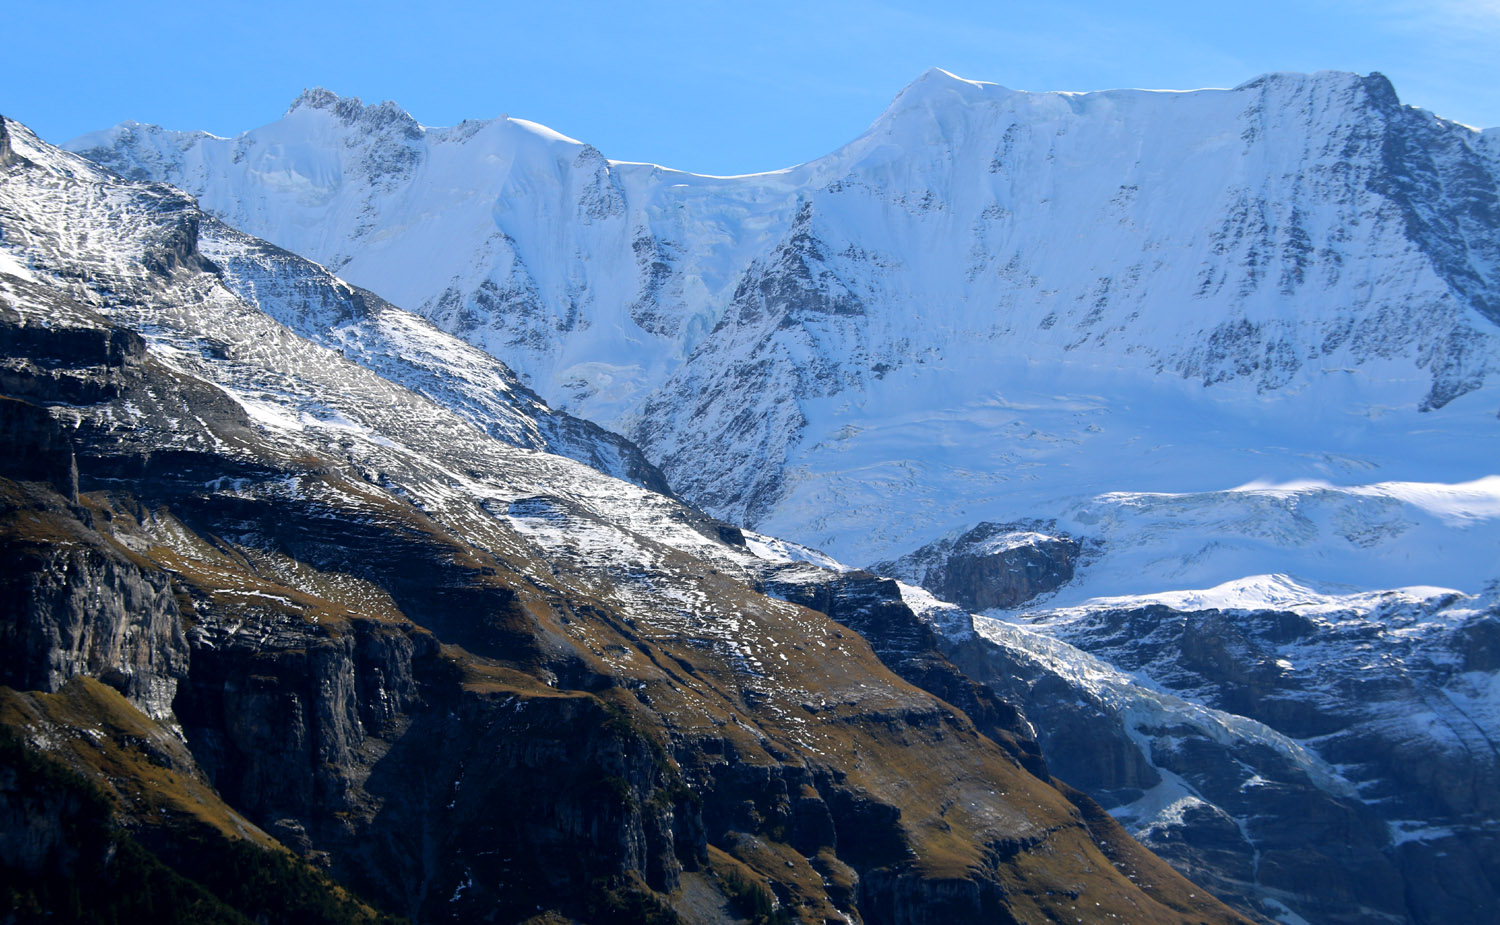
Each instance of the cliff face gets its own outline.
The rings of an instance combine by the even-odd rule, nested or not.
[[[167,581],[159,574],[144,571],[124,557],[101,546],[61,547],[50,537],[39,543],[34,535],[23,542],[7,542],[8,564],[0,583],[7,613],[0,635],[5,654],[4,684],[18,689],[56,691],[72,677],[96,677],[115,687],[152,718],[169,719],[177,685],[186,673],[188,650],[177,602]]]
[[[40,482],[52,491],[27,493],[12,481],[0,502],[6,510],[7,566],[0,574],[0,601],[6,617],[0,624],[0,683],[22,690],[56,691],[71,678],[89,676],[104,679],[154,719],[169,719],[177,685],[187,670],[187,647],[175,598],[164,576],[145,570],[79,519],[76,445],[70,433],[47,409],[46,404],[95,402],[121,396],[130,383],[140,384],[145,341],[94,318],[96,327],[62,324],[48,330],[26,325],[7,307],[1,327],[6,397],[0,400],[0,427],[7,448],[0,471],[7,479]]]
[[[928,921],[937,916],[1045,921],[1084,909],[1134,922],[1234,921],[1234,915],[1023,767],[960,711],[901,679],[856,632],[817,610],[761,593],[786,563],[756,555],[742,535],[671,498],[565,459],[494,438],[473,406],[455,413],[379,376],[368,351],[345,356],[280,324],[269,293],[301,288],[308,305],[336,305],[349,289],[299,262],[266,263],[258,305],[236,286],[230,251],[244,240],[203,218],[175,191],[121,181],[6,124],[13,154],[0,185],[7,262],[0,280],[5,368],[27,403],[32,448],[2,480],[6,572],[25,605],[3,611],[8,679],[32,689],[6,695],[3,717],[34,747],[66,761],[112,792],[119,818],[146,838],[158,818],[180,818],[273,851],[279,841],[389,909],[421,921],[518,920],[546,911],[586,921],[670,921],[715,904],[742,919],[777,908],[799,920]],[[857,586],[813,592],[808,601],[858,621],[904,619]],[[911,648],[892,662],[920,661],[959,690],[958,677],[935,652]],[[72,337],[130,348],[119,355],[63,349]],[[88,229],[89,248],[55,229]],[[167,846],[161,855],[189,865],[192,854]],[[390,325],[425,331],[417,321],[392,314]],[[61,474],[35,460],[77,461]]]

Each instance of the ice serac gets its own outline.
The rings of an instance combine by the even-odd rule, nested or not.
[[[821,922],[1048,921],[1085,909],[1128,922],[1243,921],[1143,849],[1082,797],[1025,769],[1036,748],[1016,713],[979,716],[1005,748],[956,707],[898,675],[859,634],[815,606],[880,618],[921,642],[891,657],[918,681],[995,705],[947,663],[913,613],[881,606],[893,582],[817,569],[797,579],[811,607],[764,593],[787,563],[758,555],[742,532],[668,496],[507,438],[525,404],[482,406],[479,383],[506,381],[493,365],[431,384],[423,364],[455,348],[430,328],[322,271],[205,217],[180,190],[122,178],[3,122],[14,155],[0,170],[0,414],[25,451],[0,462],[0,560],[8,594],[0,602],[1,680],[29,688],[0,690],[0,816],[31,838],[75,852],[71,894],[90,907],[135,902],[122,877],[78,884],[109,852],[54,808],[71,793],[94,793],[95,829],[122,823],[173,875],[206,885],[250,919],[370,922],[379,918],[312,872],[314,864],[389,912],[422,921],[738,921],[756,918]],[[28,874],[46,865],[5,838],[0,857],[7,888],[46,897]],[[289,116],[365,114],[315,95]],[[308,917],[265,911],[275,899],[314,905]],[[66,863],[41,871],[69,890]],[[16,785],[46,776],[41,797]],[[309,886],[286,897],[262,884]]]

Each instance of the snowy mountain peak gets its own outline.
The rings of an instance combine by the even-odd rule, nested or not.
[[[997,83],[967,79],[939,67],[931,67],[900,91],[892,104],[893,107],[900,104],[949,96],[956,93],[974,95],[990,92],[1011,92]]]
[[[903,126],[910,124],[921,126],[936,123],[946,125],[964,117],[965,112],[976,107],[987,107],[1016,93],[998,84],[965,79],[941,68],[934,67],[925,72],[901,90],[884,111],[873,123],[868,134],[903,134]]]
[[[586,149],[580,154],[596,158],[600,153],[591,146],[539,123],[515,117],[507,117],[506,122],[542,139],[548,142],[571,146],[575,146]]]
[[[1278,71],[1259,75],[1234,87],[1235,91],[1270,88],[1306,88],[1312,86],[1337,87],[1345,88],[1368,84],[1378,87],[1383,85],[1386,92],[1393,96],[1395,92],[1389,81],[1377,71],[1365,77],[1354,72],[1333,70],[1323,70],[1312,72]]]
[[[609,161],[576,142],[519,119],[469,123],[408,138],[355,131],[311,108],[228,141],[174,133],[83,138],[71,146],[120,171],[179,184],[228,221],[314,259],[501,358],[551,404],[632,434],[682,492],[719,516],[775,532],[859,563],[897,557],[951,529],[1058,517],[1109,492],[1217,492],[1254,480],[1328,479],[1341,487],[1388,481],[1461,483],[1490,473],[1500,379],[1500,166],[1488,137],[1399,104],[1384,77],[1334,72],[1266,75],[1232,90],[1021,93],[933,69],[908,86],[862,137],[818,160],[780,173],[717,179]],[[1416,453],[1405,434],[1436,429],[1444,452]],[[371,108],[319,94],[309,102],[362,119]]]
[[[93,160],[54,147],[44,142],[27,126],[0,115],[0,166],[8,166],[14,163],[22,162],[56,176],[69,178],[77,176],[92,178],[101,174],[99,167]]]

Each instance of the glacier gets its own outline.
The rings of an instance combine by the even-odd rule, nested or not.
[[[74,140],[69,147],[125,174],[180,185],[227,222],[315,260],[502,359],[548,403],[632,436],[684,496],[717,516],[863,564],[891,557],[979,520],[1118,518],[1119,493],[1180,496],[1179,514],[1264,534],[1279,529],[1265,495],[1237,487],[1318,482],[1323,503],[1381,521],[1356,541],[1334,529],[1297,546],[1297,568],[1268,540],[1259,557],[1208,555],[1188,577],[1174,549],[1143,582],[1164,590],[1282,572],[1365,589],[1385,586],[1405,532],[1372,513],[1382,483],[1458,486],[1495,475],[1500,244],[1496,237],[1500,138],[1401,105],[1383,76],[1270,74],[1230,90],[1027,93],[931,70],[904,90],[863,136],[825,157],[784,171],[724,178],[609,160],[592,147],[523,120],[505,118],[426,128],[391,102],[371,106],[321,90],[305,92],[282,119],[231,139],[128,123]],[[1482,504],[1451,543],[1469,551],[1441,582],[1410,562],[1399,582],[1460,585],[1500,574],[1495,516]],[[1141,561],[1100,573],[1099,593]]]

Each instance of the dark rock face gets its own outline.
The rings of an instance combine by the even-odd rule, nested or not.
[[[0,384],[9,397],[88,404],[119,396],[126,384],[139,379],[139,369],[145,358],[145,342],[138,334],[105,324],[103,319],[81,305],[69,304],[52,325],[23,320],[15,311],[0,305],[5,320],[0,326]],[[37,434],[26,435],[16,432],[16,440],[37,441]],[[11,406],[8,415],[23,414],[21,409]],[[14,426],[20,427],[24,421],[18,417]]]
[[[1097,690],[1054,672],[1028,652],[974,637],[945,645],[945,651],[971,676],[987,681],[999,696],[1019,705],[1034,728],[1052,772],[1086,790],[1123,819],[1143,844],[1239,910],[1267,921],[1277,919],[1280,901],[1309,922],[1365,922],[1405,916],[1397,869],[1390,859],[1384,824],[1352,792],[1332,793],[1291,754],[1269,742],[1230,731],[1188,705],[1149,699],[1121,702],[1121,691]],[[1137,815],[1156,793],[1173,792],[1177,811],[1145,823]],[[1308,881],[1309,870],[1322,882]]]
[[[65,548],[46,541],[7,539],[0,544],[8,564],[0,575],[0,683],[23,690],[57,691],[70,678],[85,676],[99,678],[119,690],[149,716],[169,719],[175,691],[187,668],[188,644],[182,632],[177,602],[163,576],[147,572],[101,543]],[[79,529],[77,536],[87,536],[88,531]]]
[[[941,652],[939,635],[916,615],[902,598],[895,581],[862,571],[834,574],[810,566],[792,565],[770,571],[765,581],[766,592],[824,613],[867,638],[881,660],[902,678],[965,711],[985,733],[1006,748],[1023,767],[1043,780],[1050,779],[1047,763],[1031,729],[1013,701],[995,696],[991,689],[967,677]]]
[[[0,688],[0,827],[0,882],[8,921],[156,922],[162,925],[242,925],[247,922],[303,922],[309,925],[373,925],[390,921],[354,899],[309,864],[291,856],[222,803],[197,775],[186,747],[165,728],[146,719],[115,692],[92,679],[76,678],[51,695]],[[109,764],[149,768],[143,779],[127,780],[128,775],[101,776],[89,770],[102,755]],[[126,828],[117,807],[133,805]]]
[[[0,869],[11,869],[36,878],[52,871],[69,873],[83,862],[91,866],[101,864],[108,846],[95,839],[78,839],[75,834],[81,818],[93,807],[88,800],[61,787],[49,787],[40,768],[28,768],[17,753],[21,751],[6,729],[3,758],[0,768],[0,831],[6,833],[0,839]]]
[[[89,526],[94,514],[78,506],[78,468],[73,440],[42,404],[0,395],[0,438],[6,447],[0,474],[14,480],[0,498],[0,506],[13,526],[0,536],[0,553],[7,565],[0,573],[0,683],[20,689],[54,692],[72,677],[96,676],[120,690],[147,715],[168,719],[177,684],[186,672],[188,645],[181,631],[178,604],[163,577],[141,567],[125,549],[106,541]],[[9,375],[5,384],[30,398],[75,401],[117,394],[129,367],[138,366],[145,352],[140,337],[60,325],[50,330],[0,323],[0,361]]]
[[[220,792],[254,818],[273,824],[283,818],[321,822],[315,808],[347,812],[362,750],[370,735],[394,732],[396,717],[406,712],[417,698],[411,663],[419,644],[430,658],[437,646],[429,637],[409,638],[402,628],[356,621],[338,635],[286,618],[261,621],[254,637],[241,639],[231,624],[204,623],[193,629],[193,669],[177,702],[177,714],[198,761]]]
[[[867,888],[869,892],[886,900],[880,905],[890,908],[892,913],[889,919],[871,919],[872,922],[908,922],[914,925],[937,925],[959,921],[1014,923],[1018,921],[1006,911],[1002,897],[995,892],[986,890],[969,881],[925,881],[916,889],[896,876],[885,875],[875,879]]]
[[[19,164],[24,160],[14,150],[11,143],[8,128],[3,117],[0,117],[0,167],[8,167]]]
[[[943,601],[949,601],[972,611],[1014,607],[1056,590],[1071,580],[1085,550],[1083,541],[1056,530],[1056,524],[999,524],[982,522],[956,537],[936,541],[896,560],[871,565],[871,571],[922,586]]]
[[[1383,75],[1373,73],[1364,79],[1371,105],[1382,117],[1377,137],[1383,170],[1371,176],[1371,188],[1398,205],[1410,239],[1420,244],[1444,278],[1490,321],[1500,324],[1500,293],[1492,276],[1488,277],[1482,270],[1500,258],[1500,245],[1492,232],[1500,223],[1500,197],[1494,181],[1494,165],[1471,146],[1459,144],[1430,116],[1401,105],[1392,86]],[[1460,386],[1434,383],[1434,394],[1467,391]]]
[[[465,690],[430,636],[399,628],[372,626],[309,648],[201,648],[177,708],[195,753],[221,794],[272,831],[295,831],[329,860],[340,878],[415,919],[443,921],[528,917],[539,903],[572,908],[580,887],[637,871],[651,889],[669,894],[683,869],[702,866],[704,843],[696,812],[650,739],[588,697],[538,697]]]
[[[18,399],[0,396],[0,443],[9,449],[0,465],[0,473],[18,480],[45,481],[70,500],[77,501],[77,466],[71,441],[52,417],[43,407]]]

